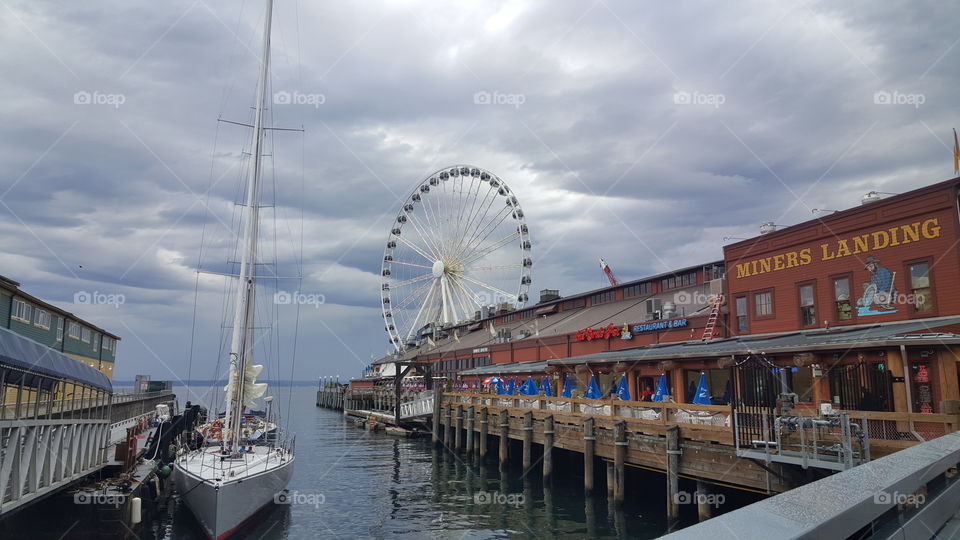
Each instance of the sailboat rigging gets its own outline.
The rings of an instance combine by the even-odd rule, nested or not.
[[[254,361],[257,266],[263,168],[264,122],[268,85],[273,1],[267,0],[259,75],[257,86],[251,150],[251,165],[247,179],[245,203],[240,210],[243,216],[240,235],[242,252],[237,274],[231,342],[229,354],[230,372],[226,389],[225,414],[222,420],[215,418],[199,428],[200,442],[179,455],[175,461],[174,480],[185,504],[196,517],[209,537],[219,540],[233,534],[262,508],[274,502],[276,496],[284,490],[292,474],[294,458],[293,439],[287,439],[270,416],[263,417],[247,412],[265,392],[267,385],[255,381],[263,367]]]

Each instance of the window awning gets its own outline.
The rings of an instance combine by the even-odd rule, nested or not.
[[[535,311],[535,315],[538,316],[549,314],[556,312],[559,304],[555,303],[551,305],[539,308]]]

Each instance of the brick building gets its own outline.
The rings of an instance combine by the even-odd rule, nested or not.
[[[495,374],[518,377],[552,375],[559,389],[562,377],[573,375],[581,392],[589,375],[598,375],[603,389],[622,373],[627,375],[633,397],[665,373],[675,401],[690,401],[694,382],[704,373],[715,404],[737,399],[772,400],[793,393],[798,407],[815,407],[825,403],[843,409],[921,413],[938,412],[956,413],[959,398],[957,361],[960,350],[960,213],[960,178],[883,199],[867,198],[861,205],[725,246],[722,260],[562,298],[544,297],[533,307],[492,316],[435,331],[430,339],[406,351],[401,358],[430,364],[434,377],[474,382]],[[712,311],[711,298],[722,297],[715,331],[704,333]],[[922,429],[912,422],[902,430]]]

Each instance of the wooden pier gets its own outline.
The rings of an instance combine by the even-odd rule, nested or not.
[[[445,392],[435,401],[432,422],[433,442],[455,452],[463,452],[483,456],[496,447],[502,465],[509,459],[520,459],[525,471],[539,468],[546,479],[553,475],[554,449],[582,454],[584,464],[584,490],[591,493],[595,486],[594,472],[598,460],[606,463],[609,493],[616,503],[622,502],[631,489],[624,482],[625,467],[637,467],[664,473],[666,477],[668,518],[677,518],[678,478],[696,480],[699,493],[705,493],[714,485],[772,494],[783,492],[830,474],[793,465],[737,456],[730,406],[622,401],[615,399],[554,398],[541,396],[500,396],[479,393]],[[875,458],[912,445],[908,441],[880,439],[884,434],[878,432],[870,442]],[[877,413],[853,411],[864,424],[916,420],[890,416],[900,413]],[[957,431],[957,415],[929,415],[923,415],[925,421],[940,423],[944,432]],[[510,455],[509,439],[521,441],[521,456]],[[701,519],[709,518],[709,509],[703,509]]]

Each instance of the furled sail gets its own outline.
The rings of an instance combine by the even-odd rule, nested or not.
[[[264,394],[268,386],[266,383],[256,383],[256,378],[262,370],[264,366],[257,364],[250,364],[245,367],[244,371],[242,392],[243,398],[243,406],[247,408],[253,408],[256,404],[255,400]],[[239,371],[234,371],[233,380],[225,387],[225,391],[227,391],[228,399],[233,399],[230,395],[230,388],[240,388]],[[232,404],[228,403],[228,406]]]

